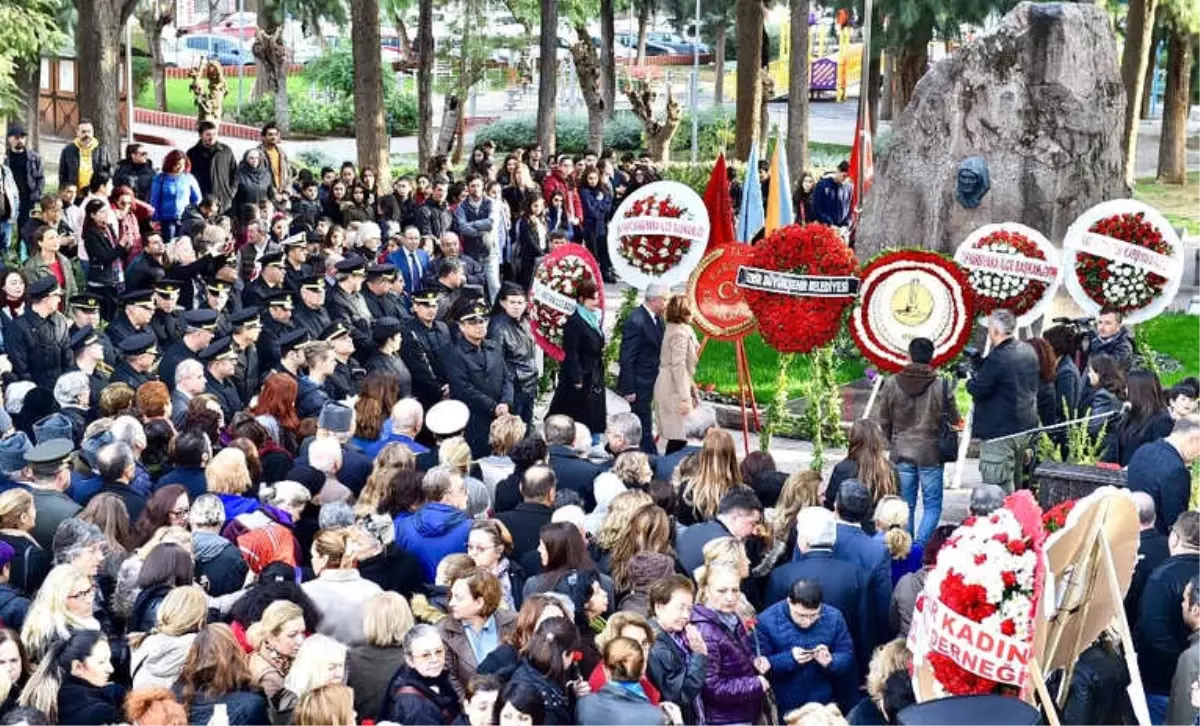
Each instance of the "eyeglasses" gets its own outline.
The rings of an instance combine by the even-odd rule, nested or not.
[[[445,651],[442,647],[437,649],[419,653],[414,653],[412,657],[414,661],[431,661],[440,659],[445,656]]]
[[[89,597],[93,595],[95,591],[95,586],[91,584],[88,588],[82,591],[70,594],[68,599],[74,600]]]
[[[190,507],[186,507],[180,508],[173,509],[169,511],[169,515],[179,518],[183,518],[187,516],[190,512]]]

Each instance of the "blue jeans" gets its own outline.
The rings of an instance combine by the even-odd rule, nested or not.
[[[923,513],[919,530],[915,530],[914,540],[924,547],[939,523],[942,509],[943,491],[943,465],[919,467],[910,463],[903,462],[896,465],[899,475],[901,496],[909,506],[910,512],[909,530],[913,532],[916,513],[917,492],[919,487],[922,497]]]
[[[1151,723],[1155,726],[1161,726],[1166,724],[1170,697],[1166,695],[1147,693],[1146,696],[1149,716]]]

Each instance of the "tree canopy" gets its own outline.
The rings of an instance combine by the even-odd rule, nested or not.
[[[0,116],[15,114],[22,110],[22,94],[14,77],[18,66],[21,62],[36,61],[43,49],[56,48],[66,41],[65,35],[58,28],[57,15],[61,9],[58,0],[6,0],[0,3]]]

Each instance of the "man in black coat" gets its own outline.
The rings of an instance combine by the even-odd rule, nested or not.
[[[892,593],[891,570],[891,557],[883,543],[866,534],[861,527],[873,506],[869,492],[862,483],[853,478],[842,482],[835,504],[835,513],[838,519],[836,537],[833,552],[836,559],[845,564],[851,564],[867,573],[867,593],[863,611],[870,616],[868,637],[865,643],[865,653],[871,653],[873,649],[891,638],[888,616]],[[856,639],[856,651],[860,648]]]
[[[260,274],[246,286],[242,293],[243,308],[256,307],[261,310],[265,308],[268,300],[276,293],[284,290],[284,286],[286,275],[283,250],[277,250],[264,253],[259,260],[260,266]]]
[[[1133,639],[1153,721],[1156,711],[1164,715],[1171,688],[1172,680],[1179,656],[1188,648],[1190,632],[1183,619],[1181,603],[1188,582],[1200,569],[1200,512],[1186,511],[1176,520],[1169,539],[1171,555],[1148,578],[1140,600],[1138,618],[1133,630]],[[1161,718],[1153,722],[1161,723]]]
[[[292,319],[294,306],[292,293],[285,291],[280,291],[271,294],[264,302],[266,313],[263,317],[262,330],[257,344],[260,368],[264,377],[278,366],[282,358],[280,342],[281,337],[292,331],[298,330]]]
[[[70,331],[73,335],[85,326],[90,326],[94,332],[103,349],[103,360],[110,370],[115,367],[118,361],[117,348],[107,333],[98,330],[101,320],[100,310],[101,304],[101,295],[91,292],[73,296],[68,301],[71,325]]]
[[[619,357],[619,373],[616,392],[629,402],[632,410],[642,423],[641,449],[648,454],[657,454],[653,433],[652,399],[654,386],[659,372],[660,356],[665,326],[663,315],[666,306],[668,290],[663,285],[653,284],[646,288],[643,304],[634,309],[623,326]]]
[[[981,440],[980,457],[980,472],[983,482],[1000,486],[1010,494],[1020,481],[1031,438],[1031,434],[1013,435],[1037,427],[1037,392],[1040,378],[1037,354],[1029,344],[1015,338],[1016,319],[1010,311],[998,308],[990,315],[988,334],[993,349],[967,383],[967,390],[974,399],[974,435]],[[1011,437],[995,442],[990,440]]]
[[[137,199],[149,203],[154,178],[156,174],[153,163],[145,147],[139,143],[131,143],[126,146],[125,158],[117,163],[113,176],[114,187],[124,185],[132,189]]]
[[[743,542],[751,536],[762,521],[763,509],[760,499],[747,487],[734,487],[725,494],[719,502],[717,518],[688,527],[678,538],[676,547],[679,561],[688,573],[704,564],[703,547],[715,538],[731,536]]]
[[[175,385],[175,372],[179,363],[188,358],[197,358],[214,340],[218,314],[211,310],[190,310],[183,314],[184,331],[181,337],[164,350],[158,371],[161,380],[174,391]]]
[[[440,239],[443,233],[452,230],[453,222],[453,216],[446,201],[448,186],[445,182],[440,182],[433,185],[430,196],[416,211],[415,222],[422,236],[433,236]]]
[[[19,203],[16,229],[23,230],[30,217],[30,213],[35,203],[39,201],[44,193],[45,183],[43,162],[37,151],[28,147],[26,131],[20,124],[12,123],[8,128],[6,139],[6,147],[3,163],[9,167],[18,192]]]
[[[29,309],[9,326],[9,336],[6,346],[12,365],[14,375],[23,380],[30,380],[40,387],[52,391],[59,376],[71,368],[73,362],[70,345],[69,325],[65,317],[58,312],[64,293],[54,276],[46,276],[30,284],[27,291]]]
[[[436,290],[425,289],[413,295],[414,317],[404,321],[405,336],[400,353],[403,361],[413,377],[413,394],[427,410],[448,396],[449,388],[443,364],[444,352],[451,342],[451,336],[447,325],[436,319],[440,297]]]
[[[186,329],[186,323],[183,318],[183,310],[178,304],[182,283],[177,280],[162,278],[153,283],[155,310],[148,327],[156,334],[160,348],[165,349],[174,342],[180,340]]]
[[[480,263],[462,252],[461,242],[457,234],[451,231],[446,231],[438,238],[438,247],[441,253],[427,264],[425,268],[425,274],[421,283],[422,288],[436,285],[443,272],[438,260],[447,259],[455,259],[461,264],[466,286],[477,288],[477,295],[482,296],[485,285],[485,273]]]
[[[206,383],[205,392],[216,396],[224,414],[225,422],[231,421],[234,414],[243,409],[243,402],[237,390],[234,379],[238,354],[229,338],[221,338],[211,343],[198,357],[206,366]]]
[[[199,141],[186,152],[191,164],[191,172],[198,182],[202,195],[213,195],[218,203],[218,209],[223,212],[229,210],[237,190],[237,160],[231,148],[226,144],[218,140],[217,126],[212,121],[203,121],[198,124]]]
[[[1088,351],[1089,356],[1102,354],[1112,357],[1123,369],[1128,370],[1132,364],[1134,350],[1133,341],[1127,328],[1123,326],[1123,314],[1117,309],[1110,307],[1103,307],[1096,318],[1096,329],[1091,339]]]
[[[149,326],[157,306],[152,299],[153,291],[148,289],[126,291],[120,298],[122,310],[107,328],[106,331],[113,343],[119,347],[124,338],[145,332],[153,332]]]
[[[864,671],[870,660],[871,650],[867,645],[873,627],[871,623],[874,615],[867,606],[869,573],[857,565],[838,560],[833,553],[837,537],[836,519],[832,512],[820,507],[806,507],[798,513],[796,525],[798,555],[795,560],[776,567],[768,579],[763,604],[768,606],[786,598],[791,585],[799,579],[817,581],[822,587],[824,602],[834,606],[842,613],[855,645],[855,654],[859,669]]]
[[[510,561],[519,561],[529,553],[537,550],[540,540],[540,530],[542,526],[551,522],[552,508],[557,490],[556,478],[553,470],[545,466],[537,465],[526,470],[521,481],[520,490],[523,501],[513,509],[496,515],[496,519],[504,524],[512,536],[512,551]]]
[[[300,286],[299,299],[292,314],[292,318],[296,327],[303,328],[312,340],[322,340],[322,334],[333,322],[326,307],[326,297],[324,277],[318,274],[307,277],[302,280]]]
[[[1135,491],[1131,495],[1137,509],[1140,527],[1138,557],[1130,584],[1124,600],[1127,622],[1135,623],[1138,617],[1141,595],[1152,572],[1170,556],[1168,537],[1156,529],[1156,509],[1154,500],[1147,492]]]
[[[258,343],[262,329],[259,308],[247,308],[229,317],[232,327],[232,348],[236,354],[235,372],[232,380],[242,402],[247,404],[259,391],[263,371],[260,366]]]
[[[400,278],[394,264],[374,264],[366,268],[366,280],[362,295],[372,318],[376,320],[387,316],[401,321],[411,317],[409,305],[397,291],[397,283]]]
[[[322,332],[320,339],[330,343],[336,360],[335,370],[325,381],[324,388],[331,401],[342,401],[357,395],[362,381],[365,376],[365,371],[353,357],[355,345],[350,335],[350,330],[346,324],[340,321],[332,324]]]
[[[548,464],[556,475],[557,487],[561,489],[569,489],[579,494],[583,500],[585,512],[590,512],[595,508],[594,479],[603,471],[601,467],[580,456],[573,447],[575,435],[575,421],[568,416],[555,414],[546,417],[543,428],[548,454]]]
[[[489,432],[491,421],[496,417],[509,413],[514,394],[513,377],[505,363],[502,352],[496,343],[487,339],[488,308],[483,301],[475,301],[458,320],[460,335],[446,348],[444,365],[451,397],[466,404],[471,413],[464,434],[475,458],[484,458],[490,453]]]
[[[129,336],[122,340],[118,346],[123,358],[118,364],[110,379],[111,383],[122,382],[126,383],[136,390],[144,383],[159,379],[152,371],[159,356],[156,337],[150,331]]]
[[[1164,534],[1168,532],[1181,513],[1188,509],[1192,485],[1192,466],[1200,454],[1200,416],[1191,413],[1176,420],[1171,434],[1165,438],[1149,442],[1138,447],[1130,461],[1127,470],[1129,489],[1149,493],[1155,504],[1157,529]]]
[[[336,322],[344,323],[353,341],[355,348],[364,352],[370,350],[372,341],[371,332],[372,317],[362,293],[362,289],[366,275],[366,259],[352,253],[349,257],[336,263],[336,284],[328,291],[327,298],[331,318]]]
[[[111,177],[113,169],[112,154],[95,136],[93,124],[87,119],[81,119],[77,125],[75,140],[64,146],[60,155],[58,173],[60,189],[69,185],[75,185],[79,190],[76,200],[77,205],[87,196],[84,192],[94,175],[99,174]],[[87,172],[83,173],[86,166]]]

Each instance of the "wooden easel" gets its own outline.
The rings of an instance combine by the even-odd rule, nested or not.
[[[750,417],[753,416],[755,430],[761,430],[761,420],[752,386],[751,377],[745,349],[744,336],[739,336],[731,341],[735,347],[735,360],[737,371],[740,404],[743,428],[744,450],[750,452],[749,439]],[[711,337],[706,335],[701,339],[697,355],[698,360],[702,355]]]

